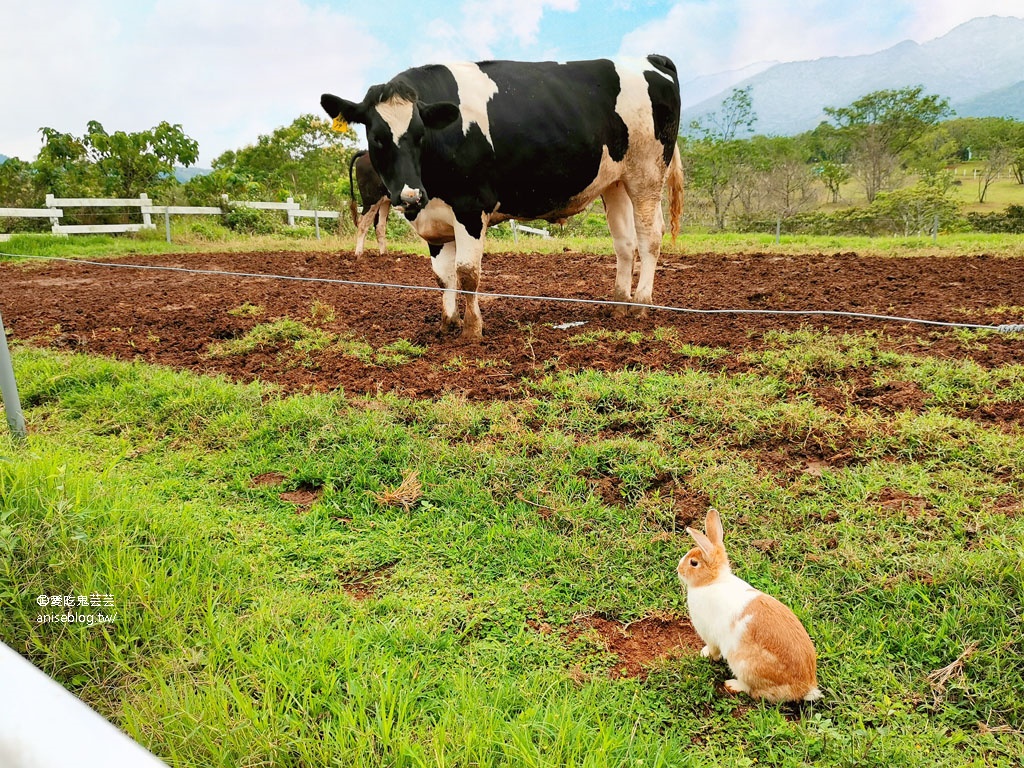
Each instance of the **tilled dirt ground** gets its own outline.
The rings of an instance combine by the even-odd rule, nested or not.
[[[935,327],[842,317],[692,314],[655,310],[645,317],[613,318],[605,306],[483,297],[484,339],[474,344],[439,332],[440,293],[315,282],[318,278],[436,287],[427,257],[405,254],[369,255],[358,261],[349,253],[283,253],[190,254],[127,258],[117,262],[197,270],[293,276],[303,281],[119,268],[62,262],[0,264],[0,310],[12,338],[34,344],[144,361],[245,380],[273,381],[287,391],[344,389],[348,394],[393,392],[412,397],[432,397],[454,390],[473,400],[519,397],[522,381],[561,370],[637,368],[671,369],[692,365],[728,370],[742,369],[741,353],[763,346],[765,331],[815,327],[840,332],[884,331],[885,343],[903,352],[970,357],[986,367],[1021,360],[1022,343],[1014,338],[991,337],[981,345]],[[1024,322],[1024,260],[987,257],[865,257],[849,254],[663,256],[655,282],[655,303],[692,309],[821,310],[877,314],[983,325]],[[615,273],[613,257],[567,252],[553,255],[493,254],[485,255],[482,292],[587,299],[610,298]],[[246,354],[211,356],[211,344],[241,337],[257,325],[285,317],[365,342],[378,350],[403,339],[427,350],[421,356],[399,365],[363,360],[337,346],[298,356],[292,347],[270,344]],[[672,328],[675,341],[729,350],[710,363],[674,353],[669,342],[652,339],[653,329]],[[574,344],[573,336],[596,331],[598,339]],[[623,332],[644,332],[642,343],[628,338]]]

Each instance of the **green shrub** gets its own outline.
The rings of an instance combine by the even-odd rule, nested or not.
[[[991,233],[1024,234],[1024,206],[1018,205],[1009,205],[1004,212],[982,213],[968,213],[967,218],[972,228],[978,231]]]
[[[280,216],[277,212],[260,210],[243,206],[233,206],[224,217],[225,225],[234,232],[253,235],[269,235],[278,233],[284,226]]]
[[[228,228],[212,219],[206,217],[188,222],[187,227],[187,231],[192,235],[200,239],[208,241],[223,241],[228,239],[230,233]]]
[[[938,216],[938,227],[940,232],[956,232],[968,230],[972,224],[960,214],[957,203],[945,195],[945,191],[926,184],[919,184],[911,187],[880,194],[870,206],[849,208],[832,211],[819,210],[801,213],[781,220],[781,232],[789,235],[848,236],[924,235],[932,232]],[[774,232],[777,225],[776,217],[760,214],[736,220],[736,228],[742,232]]]
[[[800,213],[790,217],[782,219],[781,228],[783,234],[797,234],[827,236],[877,236],[887,233],[875,210],[861,207],[843,209],[832,211],[816,211]],[[736,228],[742,232],[773,232],[778,224],[775,217],[760,215],[737,219]]]

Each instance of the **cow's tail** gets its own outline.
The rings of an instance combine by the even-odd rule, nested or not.
[[[355,163],[366,151],[362,150],[353,154],[350,160],[349,167],[350,192],[351,194],[349,205],[350,211],[353,221],[354,226],[358,226],[359,222],[358,209],[358,205],[356,201],[356,186],[353,180],[353,168]]]
[[[668,170],[667,182],[669,193],[669,211],[670,227],[673,243],[675,242],[679,232],[684,200],[684,177],[680,151],[677,143]]]

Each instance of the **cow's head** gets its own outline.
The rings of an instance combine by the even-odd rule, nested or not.
[[[460,115],[458,106],[448,102],[426,104],[420,101],[414,89],[399,80],[371,87],[361,104],[347,101],[331,94],[322,94],[321,105],[330,117],[365,125],[371,162],[388,190],[393,205],[403,209],[410,220],[429,202],[421,177],[421,146],[427,129],[440,130],[453,123]]]

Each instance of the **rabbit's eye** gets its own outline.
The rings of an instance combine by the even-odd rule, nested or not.
[[[699,566],[699,561],[696,559],[691,559],[690,563],[691,567],[695,568]]]

